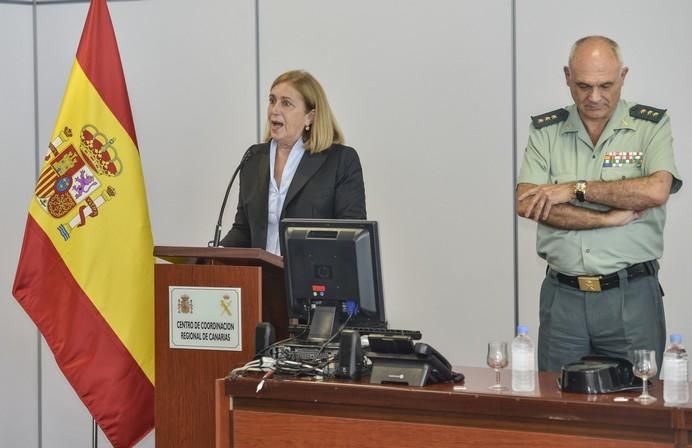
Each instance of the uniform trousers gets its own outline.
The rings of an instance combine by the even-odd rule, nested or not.
[[[656,358],[659,372],[665,345],[666,327],[661,288],[658,279],[659,264],[653,261],[655,274],[628,280],[625,269],[618,272],[619,286],[600,292],[586,292],[559,282],[556,271],[549,269],[541,287],[540,300],[540,321],[538,343],[538,366],[540,371],[560,371],[563,365],[580,360],[583,356],[595,354],[623,358],[633,361],[633,351],[637,349],[656,350]]]

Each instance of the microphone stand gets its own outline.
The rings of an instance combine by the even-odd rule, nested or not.
[[[224,196],[214,234],[214,238],[209,247],[218,247],[221,239],[221,235],[222,223],[223,216],[227,202],[232,186],[237,176],[246,162],[252,155],[251,151],[252,147],[251,146],[244,154],[239,164],[235,170],[227,187]]]

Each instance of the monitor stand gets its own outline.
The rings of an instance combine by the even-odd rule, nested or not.
[[[325,342],[333,336],[337,329],[339,320],[336,306],[328,305],[317,305],[314,310],[309,329],[307,340],[313,342]]]

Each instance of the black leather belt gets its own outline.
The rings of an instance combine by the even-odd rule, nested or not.
[[[556,273],[556,277],[559,282],[585,292],[599,292],[618,287],[620,286],[618,271],[607,275],[595,276],[570,276],[559,273]],[[626,268],[628,281],[655,274],[655,270],[653,262],[649,261],[636,264]]]

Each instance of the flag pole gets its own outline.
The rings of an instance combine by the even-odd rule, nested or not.
[[[98,426],[95,419],[92,418],[92,448],[98,448]]]

